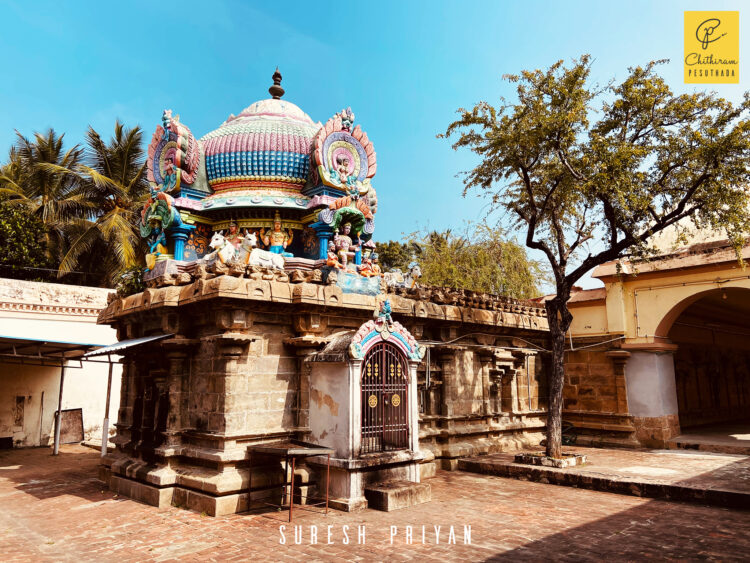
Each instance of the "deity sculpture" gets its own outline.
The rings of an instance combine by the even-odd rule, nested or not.
[[[165,163],[163,181],[162,185],[157,187],[156,192],[167,192],[176,187],[177,176],[177,172],[171,157],[165,157]],[[154,190],[152,186],[152,194]]]
[[[390,299],[386,299],[380,302],[379,309],[377,315],[376,323],[384,323],[386,327],[391,327],[393,323],[392,314],[392,309]]]
[[[359,198],[360,192],[356,176],[350,174],[350,158],[342,154],[340,154],[335,157],[335,167],[331,166],[330,173],[331,177],[339,184],[346,189],[347,193],[355,200]]]
[[[320,129],[312,143],[312,163],[315,168],[314,177],[323,184],[344,192],[329,204],[329,208],[320,212],[318,219],[330,227],[334,232],[345,223],[349,223],[355,236],[362,234],[371,235],[374,224],[374,215],[377,210],[377,195],[371,181],[377,168],[375,151],[365,132],[358,126],[354,127],[354,113],[348,108],[336,114]]]
[[[328,245],[328,249],[327,256],[326,265],[338,269],[342,269],[344,268],[339,261],[336,254],[336,250],[334,242],[330,241]]]
[[[372,264],[374,275],[380,276],[382,274],[382,270],[379,264],[378,255],[376,252],[373,252],[371,256]]]
[[[158,257],[162,254],[167,254],[167,243],[165,234],[162,228],[161,222],[158,217],[154,217],[149,221],[150,233],[146,239],[148,250],[146,257],[146,271],[149,271],[154,268]]]
[[[337,114],[341,119],[341,126],[343,131],[351,132],[352,125],[355,119],[355,116],[350,107],[349,107]]]
[[[261,239],[270,252],[291,258],[294,255],[285,251],[287,247],[293,241],[293,233],[291,229],[287,231],[282,229],[280,218],[277,212],[273,226],[273,231],[266,231],[263,228],[260,233]]]
[[[165,237],[164,230],[174,226],[178,226],[182,224],[181,218],[173,204],[174,200],[171,196],[163,191],[160,191],[152,186],[151,191],[151,196],[146,202],[141,210],[140,233],[142,237],[148,240],[154,236]],[[158,225],[158,232],[155,230]],[[166,247],[166,240],[164,243]]]
[[[164,132],[162,137],[164,141],[168,141],[170,132],[170,124],[172,120],[172,109],[164,109],[162,117],[162,121]]]
[[[333,241],[335,245],[336,253],[339,261],[345,269],[349,260],[349,254],[358,249],[358,245],[355,245],[350,235],[351,231],[351,223],[345,223],[339,233],[335,234]]]
[[[229,225],[229,231],[227,235],[225,235],[226,241],[232,245],[235,249],[237,255],[241,247],[244,236],[238,231],[238,227],[236,222],[232,220]]]
[[[362,259],[363,261],[369,258],[372,258],[372,255],[376,248],[375,242],[371,239],[362,245]]]
[[[371,258],[364,258],[362,264],[358,268],[358,272],[361,276],[366,277],[372,277],[377,275]]]

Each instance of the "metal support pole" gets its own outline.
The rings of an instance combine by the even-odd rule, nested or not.
[[[326,486],[326,496],[325,513],[328,513],[329,498],[330,476],[330,454],[328,454],[327,459],[327,463]]]
[[[58,407],[56,415],[55,432],[53,450],[53,455],[58,455],[59,451],[59,446],[61,426],[61,415],[65,370],[66,366],[63,362],[61,365],[60,385],[59,392]]]
[[[44,411],[44,391],[41,392],[40,409],[40,418],[39,445],[42,446],[43,423],[44,419],[43,417]]]
[[[284,473],[284,482],[282,500],[282,505],[286,504],[288,492],[289,483],[288,478],[289,480],[289,456],[287,455],[285,456]]]
[[[291,522],[293,515],[294,493],[294,487],[295,465],[295,457],[291,455],[292,461],[292,468],[290,488],[289,516],[289,522]]]
[[[110,400],[113,368],[113,364],[109,355],[108,354],[109,364],[107,390],[105,408],[105,416],[103,422],[102,435],[101,456],[104,457],[107,453],[109,418]]]

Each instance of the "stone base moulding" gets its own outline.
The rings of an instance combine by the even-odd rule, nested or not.
[[[586,456],[581,454],[571,453],[563,453],[563,458],[554,458],[544,455],[544,453],[520,453],[515,455],[514,462],[522,464],[561,468],[570,467],[586,464]]]

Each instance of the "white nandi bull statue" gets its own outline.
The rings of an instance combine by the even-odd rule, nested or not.
[[[395,287],[414,288],[418,286],[417,280],[422,276],[421,268],[417,262],[413,262],[409,264],[409,269],[407,273],[403,274],[400,269],[394,269],[390,272],[384,273],[383,275],[387,285],[390,287]]]
[[[207,262],[216,258],[223,264],[232,261],[235,257],[235,247],[224,238],[223,230],[213,234],[213,236],[208,246],[214,250],[202,258]]]
[[[239,260],[241,264],[284,270],[284,259],[282,255],[257,248],[257,235],[254,233],[248,233],[246,230],[240,249]]]

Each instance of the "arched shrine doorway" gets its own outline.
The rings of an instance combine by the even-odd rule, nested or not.
[[[409,448],[409,425],[408,364],[405,356],[393,342],[381,341],[373,346],[366,354],[361,375],[361,434],[360,453],[364,454],[404,449]]]
[[[331,460],[331,495],[352,510],[368,505],[364,495],[367,484],[398,480],[418,483],[420,479],[419,463],[424,457],[419,448],[418,406],[416,402],[417,367],[427,351],[401,324],[384,315],[366,322],[353,332],[341,332],[333,335],[323,349],[306,357],[309,368],[309,442],[335,450]]]
[[[750,420],[750,290],[741,288],[725,288],[708,291],[693,299],[679,314],[669,329],[668,339],[678,346],[674,356],[675,380],[679,420],[681,429],[712,424]]]

